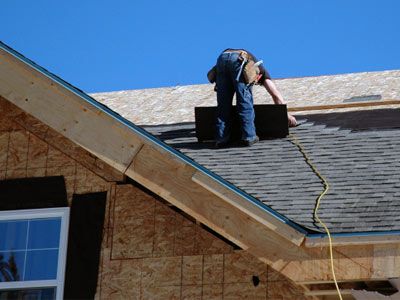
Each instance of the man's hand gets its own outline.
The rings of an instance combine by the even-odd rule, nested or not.
[[[297,121],[295,117],[289,114],[288,115],[288,123],[289,127],[295,127],[297,125]]]

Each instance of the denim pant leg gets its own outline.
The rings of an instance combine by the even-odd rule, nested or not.
[[[232,102],[235,91],[234,85],[230,69],[230,56],[224,55],[220,56],[217,62],[217,78],[216,82],[217,86],[217,109],[216,132],[216,141],[219,143],[225,143],[229,141],[231,132],[232,122]]]
[[[243,82],[239,81],[236,85],[237,108],[241,125],[241,140],[251,141],[255,139],[256,135],[255,124],[254,125],[255,115],[253,105],[253,101],[252,88],[250,85],[249,87]]]

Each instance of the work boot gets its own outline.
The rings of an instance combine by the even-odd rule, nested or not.
[[[216,142],[215,144],[215,148],[218,149],[224,148],[228,147],[229,142]]]
[[[251,146],[256,143],[259,142],[259,138],[257,135],[253,140],[247,141],[249,140],[242,140],[242,144],[245,146]]]

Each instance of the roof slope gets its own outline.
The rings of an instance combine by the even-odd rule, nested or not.
[[[330,190],[321,202],[320,215],[334,233],[400,230],[400,145],[400,109],[386,109],[382,110],[360,111],[304,116],[299,118],[307,122],[290,131],[298,139],[317,168],[330,184]],[[322,230],[314,224],[313,211],[317,197],[323,190],[323,185],[318,177],[313,173],[291,137],[285,139],[265,140],[249,148],[237,147],[222,149],[213,149],[213,144],[199,143],[195,137],[194,123],[183,123],[174,125],[144,127],[149,131],[196,161],[292,220],[312,230]]]

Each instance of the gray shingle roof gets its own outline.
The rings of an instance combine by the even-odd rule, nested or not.
[[[306,122],[290,131],[298,139],[317,168],[330,184],[330,190],[322,200],[319,215],[334,233],[400,230],[400,109],[383,109],[379,110],[359,111],[304,116],[298,117]],[[300,225],[312,230],[323,231],[313,221],[313,211],[317,196],[324,190],[321,181],[306,163],[298,148],[292,143],[293,137],[281,139],[265,140],[249,148],[236,146],[224,149],[213,149],[213,144],[197,143],[193,123],[179,123],[174,125],[146,126],[147,130],[212,171]]]

